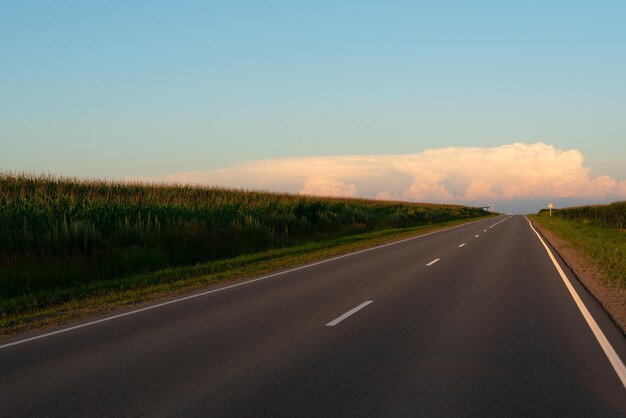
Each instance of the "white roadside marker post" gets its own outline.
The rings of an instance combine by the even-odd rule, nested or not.
[[[551,217],[551,213],[553,206],[554,205],[550,202],[548,205],[549,211],[549,217]]]

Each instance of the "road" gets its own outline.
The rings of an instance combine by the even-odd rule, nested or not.
[[[619,359],[626,359],[626,339],[555,253],[556,259],[598,327],[595,335],[535,232],[523,216],[500,216],[253,280],[232,283],[159,304],[75,323],[68,326],[0,342],[0,416],[170,416],[253,417],[336,416],[443,417],[468,416],[609,417],[626,416],[626,389],[618,368],[607,357],[606,343]],[[599,342],[597,331],[606,338],[604,349]]]

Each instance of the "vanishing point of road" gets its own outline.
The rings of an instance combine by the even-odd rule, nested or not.
[[[553,250],[549,250],[524,216],[498,216],[254,279],[221,285],[196,293],[0,342],[0,416],[99,416],[318,417],[329,416],[444,417],[532,416],[543,417],[626,417],[626,338]]]

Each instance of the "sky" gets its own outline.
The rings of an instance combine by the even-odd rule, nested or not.
[[[501,211],[531,212],[554,200],[555,206],[626,200],[626,44],[626,2],[379,1],[351,1],[236,1],[212,2],[108,1],[104,2],[7,0],[0,3],[0,171],[110,179],[188,182],[300,193],[483,205],[491,204]]]

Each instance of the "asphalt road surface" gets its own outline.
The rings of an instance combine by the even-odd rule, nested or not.
[[[177,299],[122,312],[0,342],[0,416],[160,416],[259,417],[340,416],[437,417],[474,416],[603,417],[626,416],[626,376],[620,359],[626,359],[626,338],[554,253],[566,276],[564,281],[541,241],[523,216],[492,218],[265,277],[223,285]],[[573,293],[582,299],[577,305]],[[590,311],[586,319],[581,309]]]

